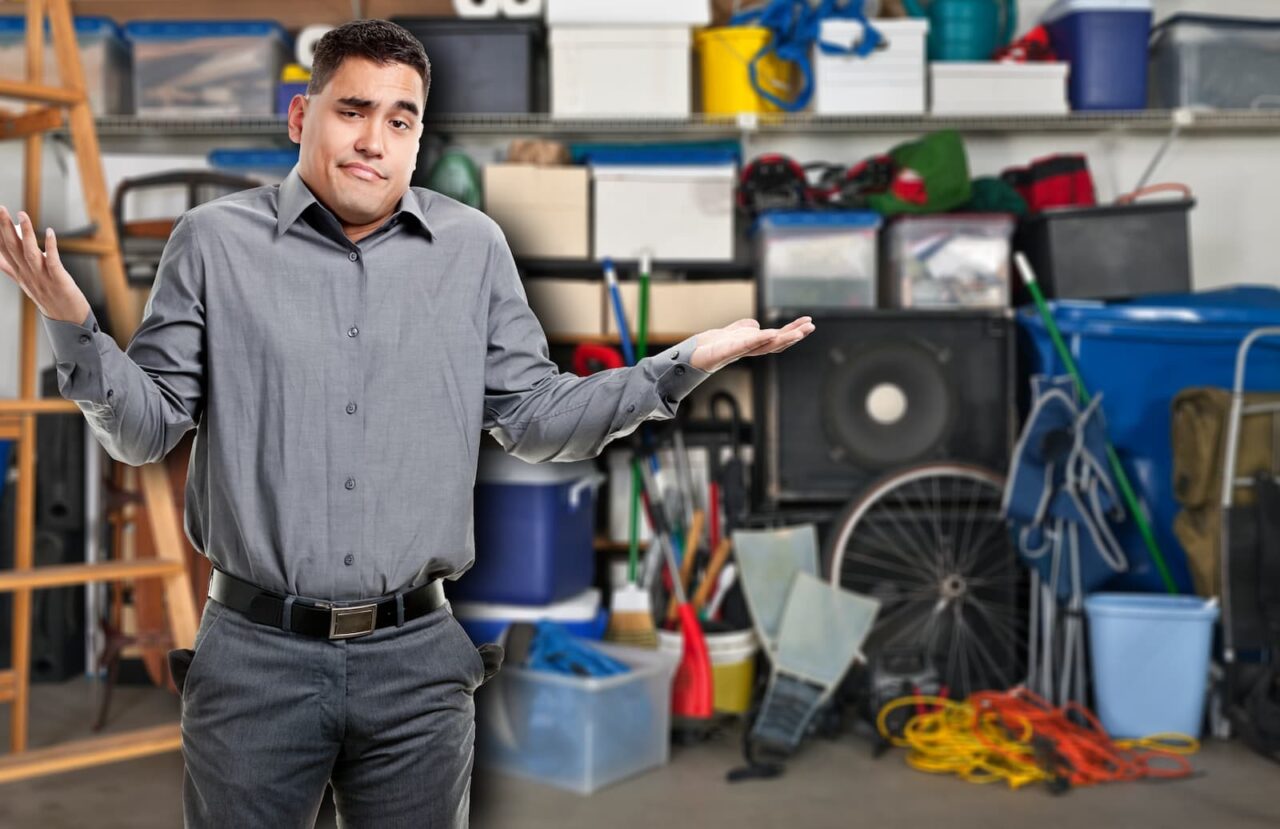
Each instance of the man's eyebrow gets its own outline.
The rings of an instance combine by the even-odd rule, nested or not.
[[[370,109],[374,107],[374,102],[370,100],[358,97],[350,96],[339,99],[338,104],[358,109]],[[395,102],[395,108],[404,110],[416,117],[421,113],[418,106],[415,102],[409,100],[400,100]]]

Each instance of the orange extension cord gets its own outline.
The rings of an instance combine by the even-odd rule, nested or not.
[[[881,709],[876,721],[880,734],[895,745],[909,748],[908,764],[924,772],[954,774],[975,784],[1005,780],[1012,789],[1041,780],[1060,787],[1152,778],[1182,778],[1193,773],[1186,755],[1198,750],[1198,741],[1183,734],[1154,735],[1140,740],[1111,740],[1090,710],[1073,703],[1057,708],[1023,687],[1006,692],[991,691],[974,693],[964,703],[933,696],[910,696],[892,701]],[[892,733],[887,720],[895,710],[910,707],[920,710],[922,706],[932,708],[909,718],[900,735]],[[1073,721],[1068,715],[1076,714],[1085,725]]]

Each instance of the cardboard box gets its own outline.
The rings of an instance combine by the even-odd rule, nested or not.
[[[541,323],[547,336],[601,336],[604,332],[604,290],[602,282],[592,279],[569,279],[545,277],[530,277],[523,282],[530,306]]]
[[[523,257],[584,259],[589,257],[589,170],[575,166],[540,166],[524,164],[491,164],[484,167],[484,208],[503,230],[514,255]]]
[[[609,257],[620,260],[638,259],[647,251],[657,260],[728,261],[734,257],[734,189],[736,185],[736,171],[732,164],[677,166],[639,165],[603,165],[593,168],[594,188],[594,257],[599,260]]]
[[[755,317],[755,282],[749,279],[727,280],[651,281],[650,288],[649,331],[667,340],[675,336],[682,337],[712,328],[722,327],[739,319]],[[637,336],[638,283],[629,280],[619,285],[633,339]],[[611,307],[605,321],[607,334],[618,333]]]

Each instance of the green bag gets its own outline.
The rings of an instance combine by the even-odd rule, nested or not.
[[[966,154],[961,136],[956,131],[947,130],[929,134],[916,141],[901,144],[888,152],[896,167],[892,182],[885,192],[868,195],[867,202],[871,208],[884,215],[937,213],[951,211],[967,203],[971,196],[971,186]]]

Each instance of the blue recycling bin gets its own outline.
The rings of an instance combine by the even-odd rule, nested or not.
[[[1236,354],[1242,339],[1256,327],[1280,325],[1280,290],[1261,286],[1244,286],[1200,293],[1164,295],[1111,304],[1088,301],[1055,301],[1049,306],[1090,393],[1100,394],[1110,437],[1141,501],[1146,504],[1158,545],[1181,592],[1194,592],[1184,552],[1172,530],[1179,507],[1174,497],[1171,434],[1171,400],[1184,388],[1200,386],[1232,387]],[[1164,591],[1163,583],[1132,518],[1120,528],[1119,538],[1129,558],[1130,572],[1114,578],[1105,588],[1123,591]],[[1018,309],[1020,343],[1025,365],[1031,373],[1065,374],[1042,319],[1032,305]],[[1280,390],[1280,341],[1263,341],[1256,347],[1264,351],[1251,358],[1246,387],[1253,390]]]

